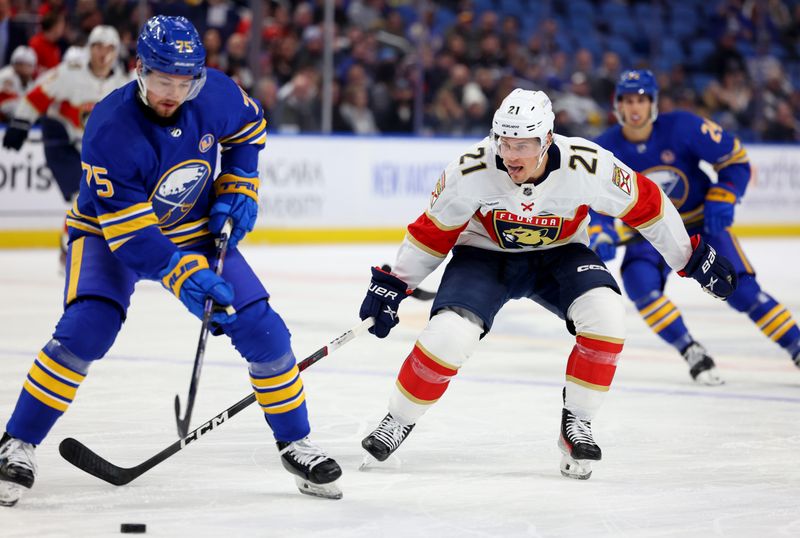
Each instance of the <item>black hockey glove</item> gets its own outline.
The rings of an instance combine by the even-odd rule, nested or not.
[[[681,276],[693,278],[701,284],[703,290],[716,298],[724,300],[735,291],[737,284],[737,276],[736,271],[731,262],[724,257],[717,254],[713,248],[705,243],[700,235],[694,235],[691,239],[693,250],[692,254],[685,268],[677,273]]]
[[[372,267],[372,278],[365,298],[361,306],[359,315],[362,320],[372,316],[375,320],[375,325],[368,330],[379,338],[385,338],[392,328],[400,322],[397,313],[400,302],[410,294],[406,284],[396,277],[376,267]]]
[[[31,125],[28,121],[19,119],[12,119],[9,123],[5,132],[2,143],[3,147],[19,151],[20,149],[27,138]]]

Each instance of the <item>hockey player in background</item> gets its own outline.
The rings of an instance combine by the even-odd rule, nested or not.
[[[87,56],[67,57],[57,66],[41,75],[17,106],[3,138],[3,146],[16,151],[20,149],[27,138],[31,125],[40,119],[46,164],[52,173],[65,201],[71,203],[77,194],[82,173],[81,166],[81,142],[86,122],[95,104],[112,91],[128,82],[131,78],[118,62],[120,42],[119,35],[113,27],[101,25],[95,27],[90,33],[87,44],[88,52]],[[62,241],[62,253],[66,250],[66,229]]]
[[[121,328],[137,280],[157,280],[199,318],[207,296],[221,306],[232,305],[236,313],[218,310],[211,317],[216,333],[224,332],[248,363],[251,385],[275,438],[283,466],[294,475],[302,492],[330,498],[342,497],[335,482],[342,473],[337,463],[308,440],[309,426],[304,390],[285,324],[269,304],[269,295],[235,245],[253,228],[258,210],[258,156],[266,140],[266,123],[260,106],[224,74],[205,67],[205,50],[196,29],[183,17],[154,16],[145,24],[137,44],[137,81],[127,84],[97,104],[88,123],[82,151],[84,174],[78,201],[68,216],[70,237],[63,314],[53,334],[32,365],[0,443],[0,505],[14,505],[24,490],[32,486],[36,475],[35,449],[71,404],[93,361],[106,355]],[[229,217],[234,222],[222,277],[209,268],[208,257],[214,254],[213,239]],[[219,146],[222,150],[219,175],[214,178]]]
[[[601,460],[601,451],[593,437],[591,424],[612,382],[625,337],[625,314],[617,283],[597,255],[588,246],[589,207],[615,216],[641,232],[679,273],[698,280],[705,290],[719,297],[727,297],[736,286],[731,264],[708,247],[700,236],[688,237],[677,212],[658,186],[597,145],[583,138],[568,138],[552,133],[554,119],[549,98],[542,92],[516,89],[505,98],[493,118],[491,134],[450,163],[435,186],[427,209],[410,227],[389,273],[372,268],[372,279],[359,316],[377,319],[371,332],[383,339],[398,322],[397,311],[401,300],[441,263],[452,249],[427,325],[401,367],[385,418],[361,443],[373,458],[383,462],[404,440],[420,418],[441,396],[480,340],[490,331],[495,315],[509,299],[529,298],[564,320],[576,340],[567,362],[559,445],[563,453],[560,472],[569,478],[588,479],[592,461]]]
[[[783,347],[800,368],[800,330],[786,307],[760,288],[753,268],[730,229],[733,222],[735,206],[745,193],[751,171],[747,155],[739,140],[727,133],[716,123],[683,110],[659,115],[657,110],[658,88],[653,74],[645,69],[622,73],[616,88],[615,107],[620,124],[602,134],[596,141],[638,171],[657,182],[678,210],[689,233],[702,235],[705,241],[734,264],[738,277],[739,286],[727,302],[732,308],[747,315],[766,336]],[[678,309],[663,292],[668,276],[673,269],[650,243],[635,241],[626,247],[621,269],[625,291],[652,330],[681,353],[688,363],[691,377],[700,384],[717,385],[723,381],[706,349],[690,334]],[[615,257],[618,238],[613,217],[593,214],[591,245],[605,262]],[[699,166],[701,160],[712,164],[719,177],[714,183]]]
[[[18,46],[13,52],[10,59],[10,64],[0,69],[0,121],[6,122],[14,115],[20,99],[32,85],[37,63],[36,53],[32,48],[25,46]]]

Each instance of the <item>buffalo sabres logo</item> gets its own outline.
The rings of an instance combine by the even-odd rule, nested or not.
[[[203,192],[211,173],[210,165],[206,161],[194,159],[185,161],[172,167],[163,174],[158,182],[151,198],[154,210],[159,219],[159,225],[163,227],[170,226],[180,221],[192,208]]]
[[[660,186],[662,190],[670,199],[677,208],[680,208],[687,199],[689,192],[689,183],[686,174],[681,170],[673,166],[657,166],[643,171],[643,174]]]
[[[201,153],[205,153],[213,146],[215,139],[213,135],[207,132],[201,139],[198,146]]]
[[[515,249],[547,245],[558,239],[564,219],[555,216],[545,217],[537,216],[523,217],[504,210],[494,210],[493,215],[494,225],[499,244],[504,248]]]

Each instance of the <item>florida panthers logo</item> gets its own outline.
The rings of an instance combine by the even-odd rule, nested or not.
[[[541,216],[523,217],[504,210],[495,210],[493,214],[494,225],[499,244],[504,248],[515,249],[548,245],[559,238],[563,220],[562,218],[553,216]]]
[[[643,171],[643,174],[660,186],[676,207],[680,208],[687,199],[689,191],[688,179],[685,173],[681,170],[673,166],[657,166]]]
[[[163,227],[170,226],[178,222],[192,209],[204,190],[210,176],[210,165],[206,161],[194,159],[185,161],[167,170],[159,180],[151,199],[155,212],[159,219],[159,226]]]

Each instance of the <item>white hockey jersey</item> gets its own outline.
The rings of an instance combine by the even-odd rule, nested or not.
[[[129,75],[117,65],[109,76],[103,79],[97,77],[92,73],[87,60],[81,61],[65,61],[41,75],[19,103],[14,116],[32,123],[45,114],[62,122],[66,128],[72,143],[77,143],[79,148],[85,124],[95,104],[112,91],[130,81]]]
[[[8,65],[0,69],[0,110],[4,116],[10,118],[14,116],[17,107],[20,99],[25,92],[32,87],[33,83],[32,81],[25,85],[23,85],[21,78],[16,72],[13,65]]]
[[[489,137],[476,144],[447,166],[436,185],[426,211],[410,226],[391,271],[413,289],[442,262],[454,245],[470,245],[478,248],[513,253],[552,248],[575,242],[588,245],[589,209],[617,217],[637,230],[654,245],[673,269],[683,270],[691,254],[691,244],[678,212],[658,186],[614,157],[612,153],[586,139],[554,135],[544,176],[535,183],[515,184],[510,178]]]

